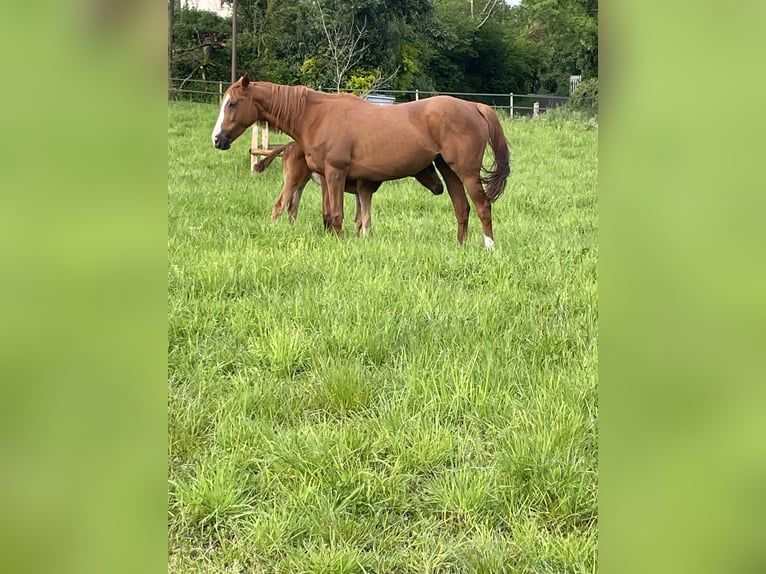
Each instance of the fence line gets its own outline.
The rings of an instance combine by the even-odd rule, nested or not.
[[[512,116],[517,115],[534,115],[562,105],[568,101],[570,97],[541,94],[487,93],[456,92],[417,90],[397,90],[382,89],[374,91],[377,95],[392,95],[399,101],[410,101],[437,95],[448,95],[485,103],[498,110],[505,110]],[[171,78],[172,86],[169,92],[169,96],[181,99],[185,98],[198,101],[207,101],[219,103],[223,93],[228,86],[229,82],[206,80],[184,80],[180,78]],[[340,89],[341,92],[352,93],[351,89]],[[196,89],[185,88],[186,85],[193,85]],[[519,100],[531,105],[519,105]],[[319,87],[319,91],[326,91]]]

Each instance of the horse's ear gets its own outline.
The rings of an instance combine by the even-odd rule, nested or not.
[[[246,88],[250,82],[251,81],[248,73],[245,73],[242,77],[241,79],[242,87]]]

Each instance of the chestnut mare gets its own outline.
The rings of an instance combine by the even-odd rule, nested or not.
[[[259,173],[265,171],[277,156],[282,156],[283,186],[280,194],[274,205],[272,219],[276,221],[287,206],[290,222],[294,223],[297,216],[304,188],[313,174],[306,162],[303,150],[298,143],[293,141],[278,147],[253,166],[254,171]],[[347,179],[345,191],[356,195],[356,205],[355,224],[357,235],[361,229],[364,236],[368,234],[370,222],[370,207],[366,207],[367,219],[362,218],[363,211],[357,191],[357,181]],[[443,185],[431,163],[428,167],[414,176],[420,183],[435,195],[443,194]],[[378,181],[375,186],[380,186]]]
[[[445,96],[437,96],[417,101],[388,106],[379,106],[352,95],[320,93],[303,86],[287,86],[265,82],[252,82],[246,74],[227,89],[211,136],[216,149],[226,150],[254,121],[263,120],[293,138],[303,148],[308,167],[322,176],[324,221],[338,233],[342,232],[344,191],[347,179],[357,180],[357,190],[362,206],[369,204],[375,183],[418,174],[434,161],[446,184],[456,214],[458,243],[464,243],[470,209],[465,193],[467,189],[483,227],[485,248],[494,250],[491,211],[491,204],[503,193],[510,170],[508,145],[496,113],[488,106]],[[494,153],[494,164],[482,178],[484,152],[488,143]]]

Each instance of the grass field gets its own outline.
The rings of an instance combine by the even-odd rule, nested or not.
[[[209,136],[219,110],[210,104],[169,104],[168,190],[169,308],[168,392],[169,572],[402,573],[596,572],[597,544],[597,128],[592,124],[561,121],[503,120],[513,159],[506,192],[493,207],[496,253],[484,251],[480,223],[472,207],[467,244],[457,247],[455,218],[448,195],[434,196],[412,179],[385,183],[373,199],[371,236],[362,240],[353,234],[353,196],[346,196],[345,236],[337,239],[322,230],[319,186],[308,184],[296,224],[270,221],[271,206],[281,187],[281,161],[259,176],[249,174],[249,132],[224,153],[213,148]]]

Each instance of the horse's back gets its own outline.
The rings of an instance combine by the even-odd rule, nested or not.
[[[487,124],[474,103],[448,96],[436,96],[412,102],[383,106],[372,104],[361,99],[340,96],[336,98],[328,97],[312,111],[313,116],[307,118],[303,126],[313,126],[306,143],[310,152],[309,163],[318,167],[328,161],[335,166],[349,165],[348,177],[381,181],[414,174],[422,170],[441,154],[449,164],[464,161],[473,166],[481,161],[488,136]]]

